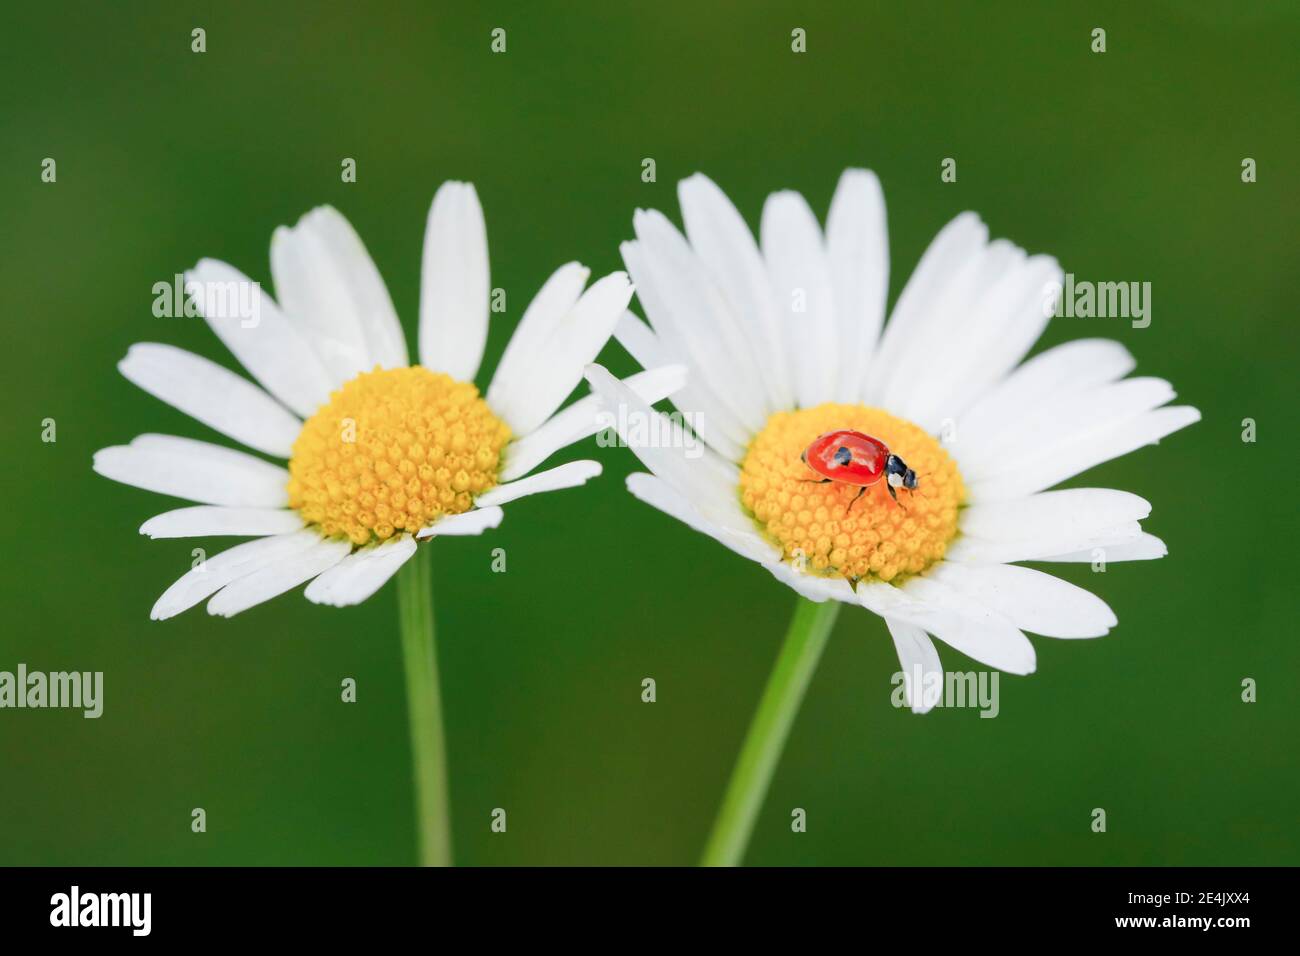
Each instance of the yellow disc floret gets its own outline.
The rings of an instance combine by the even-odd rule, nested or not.
[[[957,532],[957,515],[966,494],[956,465],[936,439],[917,426],[881,410],[858,405],[826,403],[812,408],[774,414],[750,445],[741,466],[740,487],[741,501],[770,539],[782,549],[784,557],[810,573],[894,582],[922,572],[942,557]],[[801,454],[817,436],[839,429],[853,429],[880,440],[920,476],[916,493],[899,488],[897,504],[889,495],[883,476],[855,501],[861,487],[842,482],[815,483],[820,477],[801,461]]]
[[[328,537],[345,537],[358,545],[425,528],[442,516],[469,511],[475,497],[497,484],[502,450],[511,437],[509,427],[492,413],[474,385],[422,367],[367,371],[346,383],[307,422],[293,445],[288,490],[291,507]]]

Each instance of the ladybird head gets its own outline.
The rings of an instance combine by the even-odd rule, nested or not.
[[[901,487],[911,490],[916,490],[919,485],[919,480],[915,471],[906,464],[898,455],[890,454],[886,461],[884,469],[886,478],[889,484],[894,487]]]

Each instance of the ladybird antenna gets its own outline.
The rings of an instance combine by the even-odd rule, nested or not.
[[[928,487],[919,480],[918,481],[918,489],[908,489],[909,494],[913,495],[917,494],[919,488]],[[927,478],[933,474],[933,471],[917,477],[920,479]],[[934,497],[923,493],[921,497],[928,499]]]

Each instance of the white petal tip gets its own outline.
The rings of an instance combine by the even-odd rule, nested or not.
[[[111,472],[111,463],[128,450],[130,446],[111,446],[92,453],[92,470],[101,476],[116,480]]]
[[[601,365],[597,363],[593,363],[585,366],[583,373],[585,379],[592,388],[594,390],[609,383],[613,376]]]
[[[303,594],[310,602],[319,606],[326,606],[338,608],[353,605],[360,602],[347,600],[332,593],[322,593],[318,590],[314,590],[310,584]]]
[[[468,181],[448,180],[442,183],[436,192],[434,197],[435,203],[441,196],[452,197],[462,196],[467,198],[472,197],[477,201],[477,194],[474,185]]]
[[[879,181],[877,174],[872,170],[862,167],[847,167],[842,174],[842,178],[875,182]]]
[[[311,209],[301,217],[300,221],[308,219],[320,219],[329,216],[342,216],[332,205],[326,204],[322,204]]]

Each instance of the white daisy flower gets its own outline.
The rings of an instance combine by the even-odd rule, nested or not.
[[[382,278],[352,226],[332,207],[320,207],[272,235],[271,264],[278,304],[234,267],[205,258],[186,275],[186,287],[213,330],[258,384],[196,355],[163,343],[133,345],[119,367],[128,380],[219,433],[261,454],[288,461],[287,468],[250,453],[191,438],[147,434],[94,455],[94,471],[114,480],[199,504],[151,517],[140,530],[151,537],[248,536],[256,539],[217,554],[176,581],[154,604],[152,618],[167,619],[210,597],[209,613],[230,616],[309,581],[305,596],[317,603],[339,606],[360,603],[379,589],[417,551],[417,540],[444,535],[475,535],[500,524],[504,504],[535,493],[580,485],[601,471],[595,461],[576,461],[531,474],[550,455],[594,432],[592,396],[556,413],[604,344],[633,292],[625,273],[613,273],[584,290],[590,271],[574,261],[558,268],[531,301],[483,396],[475,387],[487,336],[490,291],[488,251],[483,214],[473,185],[449,181],[438,190],[428,215],[423,257],[417,365],[410,365],[405,336]],[[637,375],[629,386],[645,400],[658,400],[675,387],[681,370],[665,369]],[[243,296],[252,310],[231,308]]]
[[[1117,621],[1101,599],[1017,561],[1128,561],[1162,557],[1166,546],[1139,527],[1151,506],[1133,493],[1107,489],[1047,490],[1056,484],[1200,420],[1196,408],[1166,406],[1176,395],[1167,381],[1125,377],[1136,364],[1122,344],[1097,338],[1068,342],[1020,364],[1047,325],[1062,275],[1056,260],[994,239],[976,215],[964,212],[939,232],[908,281],[885,325],[888,248],[883,194],[873,173],[849,169],[839,181],[824,231],[801,195],[789,191],[772,194],[763,208],[760,246],[721,189],[701,174],[679,183],[685,237],[658,211],[638,211],[633,221],[637,239],[620,247],[651,327],[628,312],[613,334],[646,367],[679,362],[689,369],[687,384],[671,398],[708,448],[692,458],[689,436],[654,447],[628,442],[652,473],[629,476],[631,493],[757,562],[811,601],[858,604],[886,619],[905,672],[940,670],[931,635],[992,667],[1023,675],[1034,671],[1035,651],[1023,632],[1066,638],[1101,636]],[[867,487],[823,478],[800,459],[813,440],[840,428],[877,437],[919,476],[915,495],[902,488],[902,474]],[[596,365],[587,376],[606,403],[651,414],[646,403]],[[909,690],[909,704],[920,713],[929,707]]]
[[[1025,675],[1035,670],[1035,650],[1025,632],[1060,638],[1099,637],[1117,623],[1109,606],[1088,591],[1018,562],[1129,561],[1162,557],[1166,546],[1139,526],[1151,506],[1136,494],[1108,489],[1047,490],[1087,469],[1151,443],[1200,419],[1196,408],[1167,406],[1175,394],[1167,381],[1125,377],[1136,364],[1122,344],[1100,339],[1074,340],[1021,363],[1048,323],[1062,274],[1056,260],[990,237],[977,215],[964,212],[941,230],[919,262],[885,324],[889,245],[882,191],[873,173],[849,169],[839,181],[824,231],[802,195],[773,193],[764,206],[758,243],[721,189],[701,174],[678,185],[685,236],[659,211],[638,211],[622,253],[650,327],[628,312],[614,335],[646,368],[674,361],[688,367],[688,383],[671,398],[694,434],[675,421],[642,431],[662,440],[636,441],[629,425],[654,414],[646,403],[597,365],[587,378],[606,401],[609,418],[651,473],[630,475],[628,488],[636,496],[762,566],[819,608],[801,606],[753,725],[704,861],[737,862],[780,747],[839,605],[853,603],[883,617],[901,660],[908,706],[918,713],[931,709],[944,682],[934,636],[989,667]],[[862,435],[823,439],[820,475],[800,458],[814,441],[838,429]],[[851,480],[818,481],[839,467]],[[884,443],[887,453],[860,441],[863,435]]]
[[[416,542],[443,535],[476,535],[501,523],[502,505],[531,494],[581,485],[601,471],[595,461],[575,461],[533,474],[552,454],[596,432],[597,397],[589,396],[560,409],[610,335],[633,292],[625,273],[612,273],[585,289],[590,271],[575,262],[557,268],[528,306],[483,396],[475,386],[487,338],[490,288],[488,251],[483,214],[473,185],[448,181],[438,190],[429,212],[423,254],[417,365],[410,365],[404,334],[384,283],[355,231],[335,209],[321,206],[272,236],[271,265],[278,304],[234,267],[205,258],[186,275],[186,292],[211,327],[258,384],[189,352],[156,342],[133,345],[118,368],[136,385],[253,451],[288,461],[287,468],[246,452],[187,438],[149,434],[96,453],[93,468],[108,478],[199,504],[157,515],[140,528],[150,537],[246,536],[255,538],[203,561],[168,588],[153,607],[152,618],[167,619],[210,597],[208,612],[228,617],[305,583],[308,600],[339,607],[365,601],[396,573],[421,863],[448,866],[452,861],[448,787],[430,588],[429,548]],[[629,380],[630,392],[654,402],[681,384],[683,368],[647,371]]]

